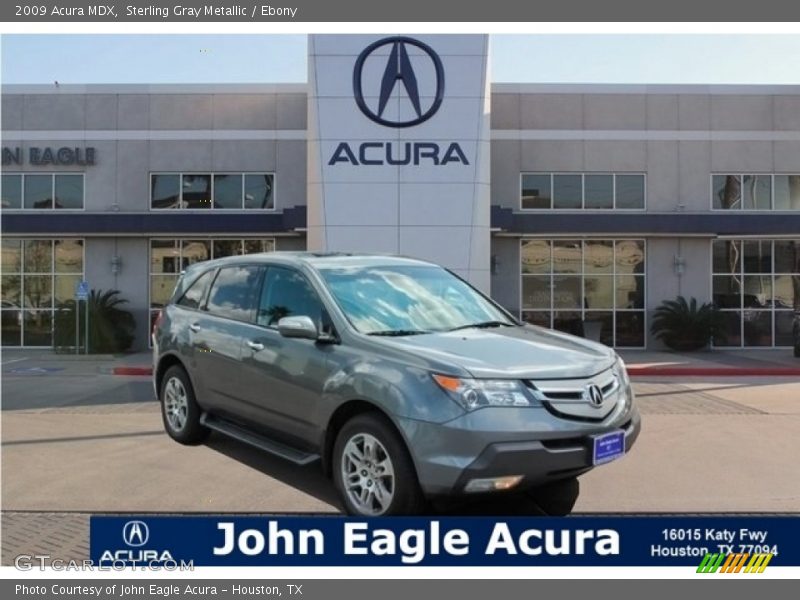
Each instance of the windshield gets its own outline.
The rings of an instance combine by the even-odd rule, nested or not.
[[[477,326],[514,324],[508,316],[464,282],[440,267],[406,265],[345,268],[321,268],[320,272],[337,302],[355,328],[366,334],[394,333],[409,335]]]

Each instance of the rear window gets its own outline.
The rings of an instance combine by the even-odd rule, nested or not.
[[[211,289],[207,303],[206,310],[212,314],[241,321],[252,321],[258,289],[258,285],[262,269],[256,266],[243,265],[221,268],[215,280]]]
[[[199,309],[205,296],[209,286],[211,283],[216,270],[213,269],[206,272],[196,279],[178,301],[177,304],[186,308]]]

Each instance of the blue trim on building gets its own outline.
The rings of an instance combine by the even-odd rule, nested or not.
[[[306,227],[306,206],[296,206],[280,212],[242,212],[238,213],[169,211],[141,213],[111,212],[107,213],[76,213],[54,211],[3,213],[1,232],[5,235],[110,235],[169,234],[173,235],[196,234],[222,235],[252,233],[272,233],[289,232]]]
[[[667,235],[678,237],[685,235],[708,235],[743,236],[756,235],[766,237],[774,235],[800,235],[800,213],[791,214],[734,212],[698,213],[621,213],[617,211],[606,213],[584,213],[520,212],[494,205],[491,209],[491,226],[504,232],[519,234],[573,234],[588,235],[614,233],[646,236],[650,234]]]

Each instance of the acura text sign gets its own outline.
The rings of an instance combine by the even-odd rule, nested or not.
[[[455,271],[485,290],[489,288],[489,90],[487,77],[488,37],[484,35],[312,35],[309,39],[308,170],[309,250],[398,253],[437,262]]]

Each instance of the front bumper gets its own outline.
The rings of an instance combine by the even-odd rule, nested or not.
[[[635,407],[624,414],[616,411],[601,423],[588,423],[557,418],[542,409],[519,409],[505,408],[483,409],[445,424],[437,424],[401,419],[400,426],[407,438],[423,491],[429,496],[456,495],[465,493],[464,488],[470,480],[518,475],[523,477],[516,490],[582,474],[592,469],[592,436],[621,428],[625,433],[625,448],[628,452],[639,435],[642,422]]]

